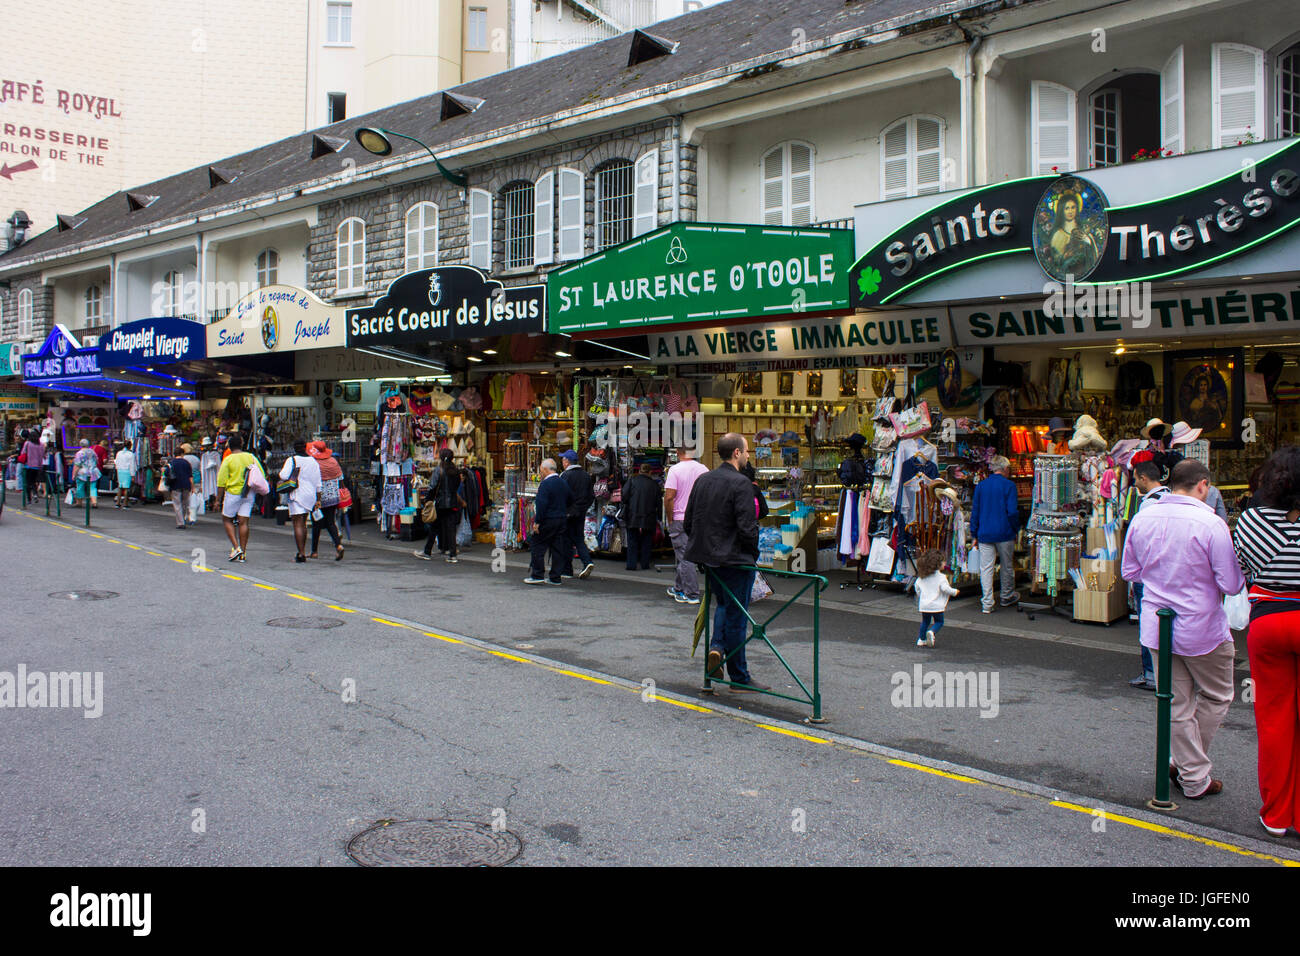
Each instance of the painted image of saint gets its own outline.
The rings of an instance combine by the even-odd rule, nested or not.
[[[269,351],[274,350],[278,342],[278,318],[273,307],[268,306],[264,311],[261,324],[261,335],[265,348]]]
[[[1179,390],[1179,415],[1193,428],[1200,428],[1207,436],[1220,430],[1227,422],[1229,407],[1229,392],[1227,383],[1220,372],[1208,365],[1199,365],[1189,371],[1184,377]]]
[[[1034,251],[1044,272],[1057,281],[1082,281],[1096,268],[1104,251],[1108,232],[1105,196],[1093,184],[1076,177],[1065,177],[1050,185],[1040,201],[1035,217],[1033,240]]]
[[[953,408],[958,407],[962,389],[962,373],[958,356],[954,350],[948,349],[942,354],[939,393],[941,405],[946,408]]]

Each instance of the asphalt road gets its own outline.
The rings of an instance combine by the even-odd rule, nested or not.
[[[640,584],[602,563],[594,580],[528,589],[522,555],[508,555],[505,573],[493,573],[485,545],[454,566],[417,561],[395,543],[354,547],[343,560],[294,565],[287,530],[256,522],[247,565],[229,565],[215,518],[181,533],[159,509],[95,512],[93,533],[18,512],[10,504],[0,522],[4,633],[0,670],[103,672],[103,715],[92,719],[71,708],[0,710],[12,730],[0,736],[0,863],[348,865],[347,840],[377,820],[446,818],[504,823],[525,845],[517,864],[1042,864],[1267,865],[1300,858],[1300,842],[1256,834],[1253,721],[1248,705],[1235,704],[1212,753],[1226,793],[1163,818],[1141,808],[1150,790],[1152,697],[1123,687],[1136,657],[1130,652],[949,626],[933,651],[914,647],[914,624],[852,606],[822,612],[822,662],[828,725],[799,725],[808,708],[727,693],[700,696],[700,660],[688,658],[691,609],[664,597],[667,577],[644,571]],[[893,675],[923,669],[998,674],[997,715],[982,718],[978,707],[895,707]],[[810,612],[800,605],[774,640],[801,675],[811,670]],[[793,688],[767,650],[751,661],[759,678]],[[267,625],[282,618],[325,618],[339,626],[305,630]],[[117,592],[107,601],[63,600],[47,594],[81,589]]]

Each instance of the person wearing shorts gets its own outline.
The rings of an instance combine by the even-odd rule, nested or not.
[[[225,531],[232,545],[229,561],[245,562],[250,526],[250,521],[255,495],[247,483],[247,476],[250,469],[260,468],[255,457],[242,449],[242,437],[236,433],[229,438],[230,453],[223,459],[217,478],[217,496],[221,509]]]

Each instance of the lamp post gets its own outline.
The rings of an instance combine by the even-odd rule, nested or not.
[[[398,137],[411,141],[424,148],[433,160],[440,174],[447,180],[458,187],[465,188],[468,184],[468,178],[463,174],[450,171],[440,162],[430,147],[415,137],[378,127],[364,127],[356,129],[355,138],[360,146],[368,152],[378,156],[391,155],[393,147],[389,137]]]

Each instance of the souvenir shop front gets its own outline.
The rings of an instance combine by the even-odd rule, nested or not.
[[[642,461],[649,461],[656,478],[677,459],[672,435],[685,433],[705,465],[715,464],[716,438],[730,430],[746,435],[771,512],[763,538],[763,559],[805,571],[832,561],[833,553],[817,556],[819,535],[830,545],[840,485],[834,478],[847,445],[832,443],[857,431],[847,424],[870,385],[858,386],[859,371],[906,366],[910,354],[939,331],[904,324],[884,332],[849,321],[846,273],[852,257],[852,234],[844,230],[695,223],[678,223],[548,275],[552,307],[549,328],[576,338],[616,342],[633,332],[645,334],[645,361],[629,365],[621,376],[596,381],[581,406],[600,419],[590,433],[604,449],[583,458],[602,474],[602,511],[612,510],[617,489]],[[638,436],[636,423],[651,426]]]
[[[16,445],[15,436],[19,430],[38,426],[38,391],[23,384],[21,362],[24,351],[24,342],[0,343],[0,455]]]
[[[850,273],[854,306],[865,309],[934,309],[950,324],[951,347],[918,378],[915,392],[940,430],[952,419],[959,449],[979,469],[993,453],[1009,458],[1025,521],[1017,552],[1018,567],[1042,601],[1079,620],[1109,624],[1128,613],[1127,590],[1117,578],[1125,527],[1135,508],[1132,465],[1151,456],[1165,469],[1184,456],[1204,461],[1226,499],[1229,522],[1255,468],[1277,447],[1300,439],[1300,283],[1296,283],[1300,239],[1290,227],[1300,220],[1300,142],[1260,144],[1062,176],[1045,176],[950,194],[936,207],[933,197],[863,206],[858,209],[858,259]],[[965,422],[987,432],[962,442]]]
[[[340,427],[349,422],[366,442],[373,510],[389,535],[410,539],[427,535],[419,503],[444,450],[450,450],[465,479],[462,491],[467,503],[457,538],[466,544],[477,532],[486,540],[520,509],[513,504],[524,495],[529,465],[534,430],[555,431],[558,409],[568,404],[557,395],[559,375],[541,360],[535,376],[525,371],[545,339],[546,290],[544,285],[506,286],[473,267],[456,265],[416,271],[393,280],[385,294],[369,306],[346,310],[349,357],[332,362],[327,354],[303,361],[315,375],[351,367],[357,374],[322,380],[334,394],[329,398]],[[490,508],[492,502],[508,502],[502,513]],[[545,415],[540,411],[544,393],[549,404]],[[486,518],[490,528],[479,530]]]

